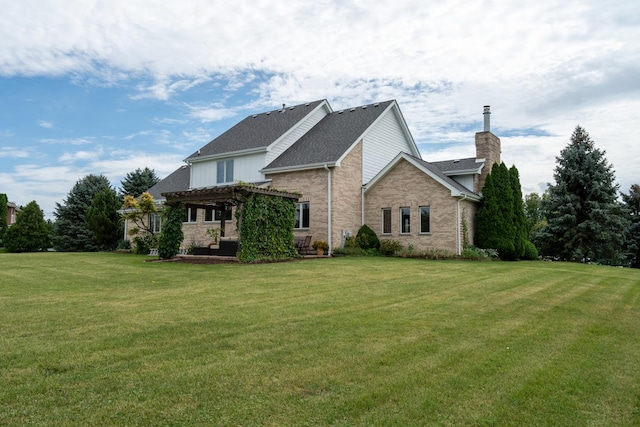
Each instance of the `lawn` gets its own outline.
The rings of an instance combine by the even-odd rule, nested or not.
[[[376,258],[340,258],[257,265],[198,265],[150,262],[136,255],[43,253],[37,254],[0,254],[0,425],[180,425],[287,426],[456,425],[619,426],[640,425],[640,271],[600,266],[542,262],[471,262]]]

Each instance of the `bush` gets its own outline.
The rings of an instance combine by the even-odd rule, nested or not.
[[[403,251],[403,245],[399,241],[390,239],[384,239],[380,241],[380,251],[382,255],[388,256],[392,256]]]
[[[525,244],[525,251],[523,257],[524,260],[537,260],[539,256],[537,249],[534,244],[529,241],[528,240]]]
[[[365,249],[378,249],[380,246],[380,241],[375,232],[369,227],[365,223],[359,230],[356,236],[356,240],[360,248]]]
[[[141,236],[137,236],[133,238],[133,252],[136,254],[140,254],[144,255],[148,254],[151,248],[157,248],[158,242],[156,236],[149,234]]]

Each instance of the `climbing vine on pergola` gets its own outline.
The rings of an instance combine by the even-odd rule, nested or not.
[[[295,222],[296,203],[300,196],[299,194],[254,186],[247,184],[236,184],[232,185],[166,193],[161,194],[166,198],[168,204],[182,203],[186,207],[202,208],[212,206],[221,211],[231,206],[236,206],[236,228],[239,234],[238,261],[243,262],[251,262],[289,259],[298,256],[294,243],[293,229]],[[224,235],[225,223],[223,214],[221,217],[221,235]]]

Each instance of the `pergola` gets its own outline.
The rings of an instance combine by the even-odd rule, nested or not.
[[[225,217],[222,213],[228,208],[232,206],[240,207],[245,199],[252,194],[261,194],[269,196],[298,200],[300,196],[299,194],[242,183],[222,186],[210,187],[171,192],[161,193],[166,200],[166,205],[173,205],[181,202],[185,207],[204,208],[214,206],[216,210],[221,211],[220,232],[220,236],[223,238],[225,229]]]

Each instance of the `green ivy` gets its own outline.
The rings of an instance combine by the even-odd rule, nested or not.
[[[174,205],[166,206],[163,212],[164,220],[161,234],[159,239],[158,252],[161,259],[168,259],[178,254],[184,235],[182,229],[183,205],[180,203]]]
[[[255,193],[246,196],[236,212],[237,228],[240,236],[238,258],[239,262],[250,262],[280,260],[294,258],[299,256],[295,248],[293,230],[295,222],[296,202],[292,199]]]

